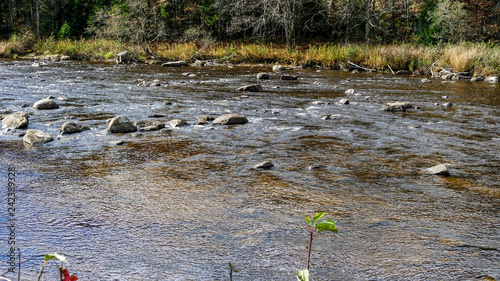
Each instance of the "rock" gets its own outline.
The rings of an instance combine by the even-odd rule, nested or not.
[[[371,101],[372,99],[372,97],[370,96],[365,96],[365,100],[367,101]]]
[[[273,72],[277,72],[287,70],[285,69],[287,68],[282,65],[274,65],[272,69]]]
[[[248,122],[248,119],[244,116],[239,114],[233,113],[231,114],[227,114],[217,117],[213,122],[213,124],[229,125],[238,124],[244,124]]]
[[[499,82],[499,78],[495,76],[489,76],[491,77],[486,77],[485,80],[486,82],[493,83],[497,83]]]
[[[321,101],[313,101],[312,104],[317,105],[322,105],[326,103],[322,101]]]
[[[20,105],[21,108],[25,108],[30,106],[28,104],[24,104],[24,103]]]
[[[127,143],[123,140],[118,140],[117,141],[113,141],[109,142],[111,143],[118,146],[121,145],[123,145]]]
[[[340,104],[344,104],[345,105],[349,104],[349,100],[344,98],[345,99],[341,99],[339,102]]]
[[[424,79],[421,79],[421,83],[430,83],[433,81],[431,80],[426,78],[422,78]]]
[[[325,115],[321,117],[323,120],[329,120],[333,119],[331,115]]]
[[[265,161],[255,165],[254,168],[258,169],[262,169],[267,170],[272,168],[275,166],[269,161]]]
[[[308,170],[323,170],[327,168],[327,166],[323,165],[310,165],[312,166],[308,166]]]
[[[407,111],[405,110],[414,107],[410,104],[406,102],[395,102],[393,103],[387,103],[382,109],[382,111],[395,112],[402,112]]]
[[[167,122],[171,125],[169,126],[175,127],[179,127],[187,125],[187,122],[185,120],[179,119],[174,119]]]
[[[138,129],[140,131],[156,131],[165,128],[165,124],[159,121],[143,120],[138,121],[134,122],[134,124]]]
[[[119,63],[128,63],[133,61],[133,56],[128,51],[124,51],[118,54],[117,53],[116,62]]]
[[[473,82],[477,82],[484,81],[485,79],[485,77],[472,77],[470,81]]]
[[[448,169],[446,165],[444,164],[440,164],[427,169],[428,172],[434,175],[438,175],[449,176],[450,174]]]
[[[63,61],[67,61],[71,59],[70,56],[64,55],[62,56],[61,56],[60,60]]]
[[[4,117],[2,121],[2,128],[8,128],[23,129],[27,128],[29,124],[28,116],[29,115],[23,112],[15,112]]]
[[[174,130],[170,128],[164,128],[160,130],[160,133],[163,134],[168,134],[172,132]]]
[[[396,73],[396,75],[412,75],[413,73],[413,72],[405,70],[398,70]]]
[[[280,79],[283,80],[297,80],[298,78],[297,76],[293,75],[281,75]]]
[[[270,79],[270,75],[267,73],[258,73],[257,75],[257,79]]]
[[[142,137],[145,136],[141,133],[133,133],[132,132],[131,137],[136,138]]]
[[[171,62],[167,62],[162,64],[161,67],[185,67],[189,65],[184,61],[173,61]]]
[[[29,129],[26,133],[23,138],[23,141],[31,145],[35,145],[48,142],[53,141],[53,139],[50,135],[39,130]]]
[[[241,87],[236,90],[238,91],[242,91],[257,92],[261,92],[262,90],[262,86],[258,84],[253,84],[251,85],[246,85]]]
[[[70,134],[77,133],[81,132],[85,130],[89,130],[91,129],[87,126],[80,125],[73,122],[65,122],[62,126],[60,130],[61,134]]]
[[[446,96],[442,96],[443,99],[448,99],[450,97]]]
[[[115,117],[111,119],[109,119],[108,128],[108,132],[113,133],[124,133],[133,132],[137,131],[137,127],[126,117],[120,115]]]
[[[69,99],[67,97],[59,96],[61,97],[57,97],[57,100],[63,101],[67,101]]]
[[[206,124],[210,121],[212,121],[216,119],[212,116],[208,115],[202,115],[200,116],[196,116],[197,122],[198,125],[202,125]]]
[[[167,100],[166,100],[162,103],[165,105],[172,105],[172,102]]]
[[[443,106],[444,107],[449,108],[447,107],[452,107],[453,106],[451,102],[446,102],[448,103],[444,103]]]
[[[352,95],[356,94],[357,92],[353,89],[349,89],[345,91],[345,94]]]
[[[193,67],[201,67],[205,65],[205,62],[204,62],[200,60],[196,60],[195,62],[190,65]]]
[[[147,117],[151,118],[162,118],[167,116],[168,115],[164,114],[154,113],[156,114],[152,114]]]
[[[40,110],[45,110],[56,109],[60,107],[51,99],[43,99],[38,101],[33,105],[34,110],[35,109]]]

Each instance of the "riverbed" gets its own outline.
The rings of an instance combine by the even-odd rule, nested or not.
[[[2,176],[0,230],[2,255],[8,253],[7,174],[9,167],[16,169],[16,241],[21,253],[23,280],[35,280],[46,253],[58,252],[65,255],[71,263],[66,267],[81,280],[229,280],[229,262],[235,266],[234,280],[296,280],[295,273],[306,266],[308,234],[304,216],[312,217],[318,212],[326,212],[325,218],[336,220],[339,234],[320,232],[313,242],[310,271],[312,280],[491,280],[500,278],[500,83],[462,81],[422,83],[420,76],[397,76],[375,73],[353,73],[318,69],[293,69],[285,72],[298,76],[297,80],[283,81],[266,66],[239,67],[218,66],[170,68],[149,65],[76,62],[46,62],[35,68],[32,61],[0,60],[0,109],[2,114],[23,111],[30,115],[29,128],[41,130],[55,137],[54,141],[35,146],[24,144],[18,130],[3,129],[0,133],[0,153]],[[105,120],[121,114],[132,121],[184,119],[189,124],[167,132],[143,132],[139,134],[110,134]],[[238,113],[246,116],[250,122],[240,125],[196,125],[196,116],[207,114],[215,117],[229,113]],[[59,128],[66,121],[87,125],[91,130],[69,135],[59,135]],[[36,110],[27,106],[52,95],[61,108],[53,110]],[[387,112],[380,110],[387,102],[410,102],[414,107],[403,112]],[[431,175],[425,169],[443,163],[449,166],[450,177]],[[260,82],[263,92],[237,92],[237,87]],[[46,266],[45,280],[54,280],[57,269],[55,262]],[[263,161],[271,161],[275,166],[268,171],[253,167]],[[271,72],[271,79],[256,81],[258,72]],[[157,79],[160,86],[146,87],[137,84]],[[6,261],[0,262],[0,275],[7,271]],[[358,94],[346,95],[347,89],[354,89]],[[166,114],[159,118],[147,118],[154,114]],[[346,97],[350,104],[339,104]]]

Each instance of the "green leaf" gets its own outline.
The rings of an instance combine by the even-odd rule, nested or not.
[[[297,277],[298,281],[309,281],[309,271],[307,269],[303,269],[305,270],[302,270],[298,272],[297,273]]]
[[[335,221],[331,220],[324,220],[316,225],[316,228],[317,232],[323,231],[325,230],[330,231],[336,233],[338,233],[338,231],[335,224]]]
[[[55,259],[67,264],[69,264],[69,263],[64,255],[61,255],[57,253],[52,253],[54,254],[46,254],[45,257],[45,261],[52,260],[50,259]]]
[[[312,222],[312,226],[314,226],[315,227],[317,223],[325,214],[324,212],[319,212],[321,213],[316,214],[313,219]]]
[[[232,264],[232,263],[229,262],[229,266],[231,271],[236,273],[240,271],[236,270]]]
[[[304,217],[307,223],[310,224],[311,221],[310,220],[308,217]]]

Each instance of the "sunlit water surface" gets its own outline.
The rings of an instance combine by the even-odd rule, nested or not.
[[[256,83],[256,74],[269,68],[245,67],[161,68],[156,66],[50,62],[38,68],[31,66],[31,61],[0,60],[0,110],[4,114],[22,110],[30,114],[30,128],[39,129],[56,137],[55,141],[34,147],[24,144],[16,131],[1,130],[0,135],[0,154],[2,174],[1,241],[2,256],[7,255],[7,168],[17,169],[16,238],[22,254],[22,280],[35,280],[46,253],[64,253],[70,261],[69,270],[83,280],[229,280],[229,261],[235,266],[234,280],[296,280],[295,273],[305,267],[308,235],[304,218],[320,211],[336,221],[340,234],[320,233],[314,241],[311,262],[311,280],[474,280],[500,277],[500,85],[482,82],[420,83],[420,77],[404,77],[376,74],[353,74],[335,71],[298,70],[288,71],[300,77],[295,81],[281,81],[276,74],[262,84],[264,91],[243,97],[235,90],[244,84]],[[168,115],[157,120],[185,119],[191,124],[168,133],[143,132],[142,136],[106,133],[106,119],[122,114],[135,122],[157,113]],[[243,114],[250,120],[246,125],[226,126],[195,125],[197,115],[209,114],[215,117],[232,112]],[[19,107],[49,96],[68,97],[66,101],[56,100],[61,109],[41,111]],[[406,101],[421,108],[399,113],[381,112],[383,104],[394,101]],[[72,135],[59,135],[59,129],[66,120],[90,126],[91,130]],[[424,169],[442,163],[449,163],[451,177],[429,175]],[[272,170],[254,170],[253,165],[266,160],[276,165]],[[55,262],[46,267],[45,280],[55,280],[56,266]],[[140,81],[159,79],[162,87],[137,86]],[[7,271],[6,259],[0,263],[0,275]],[[353,88],[361,95],[345,95],[345,90]],[[339,105],[340,98],[348,98],[351,104]],[[444,102],[452,102],[452,108],[443,108]],[[184,72],[196,73],[197,77],[187,77]],[[125,140],[125,145],[115,145],[116,140]],[[323,115],[331,115],[332,119],[323,121]]]

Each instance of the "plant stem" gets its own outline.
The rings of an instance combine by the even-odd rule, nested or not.
[[[39,274],[37,278],[37,281],[40,281],[40,279],[43,273],[43,270],[46,264],[47,264],[47,260],[46,259],[42,266],[40,270]]]
[[[309,270],[310,259],[312,243],[314,236],[314,230],[311,229],[309,230],[310,234],[310,238],[308,250],[307,261],[307,270]]]

